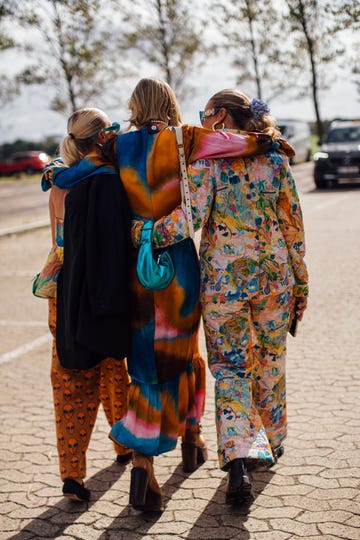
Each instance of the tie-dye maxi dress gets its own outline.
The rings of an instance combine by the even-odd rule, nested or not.
[[[133,259],[131,279],[131,288],[133,296],[132,319],[132,350],[127,360],[131,379],[128,412],[112,429],[111,438],[131,448],[149,455],[156,455],[172,450],[176,445],[178,437],[184,435],[185,429],[198,423],[203,412],[205,395],[205,364],[198,351],[197,342],[200,319],[198,257],[192,240],[188,239],[169,248],[175,268],[175,276],[169,287],[160,291],[150,291],[141,286],[136,275],[136,251],[131,255]],[[171,212],[181,201],[178,156],[175,133],[170,127],[161,129],[154,123],[150,127],[118,135],[115,140],[114,148],[121,179],[127,194],[130,205],[136,217],[155,220]],[[260,135],[236,135],[228,133],[214,132],[191,126],[183,125],[184,147],[187,163],[205,157],[248,155],[269,148],[269,140]],[[66,170],[54,170],[53,182],[60,187],[70,187],[77,183],[81,167],[89,167],[91,160],[98,163],[98,156],[89,154],[85,162]]]

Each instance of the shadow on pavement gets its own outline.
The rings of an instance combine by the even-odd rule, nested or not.
[[[72,524],[84,513],[91,509],[91,506],[97,502],[125,472],[126,468],[114,462],[112,465],[103,469],[87,480],[86,485],[91,491],[91,500],[87,503],[76,503],[63,498],[55,505],[47,508],[47,510],[27,524],[20,532],[10,537],[9,540],[27,540],[43,538],[57,538],[63,534],[64,530]]]
[[[137,538],[141,539],[143,534],[145,534],[161,516],[161,514],[146,512],[138,512],[127,506],[113,521],[98,539],[99,540],[105,540],[123,538],[123,536],[120,536],[122,532],[127,531],[127,538]],[[181,485],[188,477],[188,475],[182,471],[182,465],[178,465],[166,482],[161,486],[165,501],[165,513],[166,511],[166,503],[181,486]]]
[[[251,531],[247,530],[245,526],[250,510],[256,499],[266,487],[275,473],[271,471],[267,471],[263,473],[259,472],[251,475],[253,486],[253,492],[254,500],[250,502],[239,505],[225,505],[225,495],[227,484],[227,476],[223,479],[218,489],[204,510],[202,514],[194,524],[186,539],[193,540],[226,540],[234,538],[238,540],[247,540],[251,538]]]
[[[216,492],[203,511],[201,515],[193,524],[186,538],[196,540],[226,540],[232,538],[240,540],[250,540],[250,532],[243,527],[247,520],[252,502],[238,507],[225,505],[225,495],[227,478],[224,478]],[[121,538],[141,539],[158,520],[161,514],[143,513],[137,512],[127,506],[97,540],[117,540]],[[162,488],[165,499],[165,513],[167,502],[189,476],[182,471],[182,466],[179,464]],[[257,473],[253,476],[254,494],[255,501],[274,475],[270,470],[265,473]],[[166,532],[170,536],[171,525],[166,523]]]
[[[189,531],[187,538],[195,540],[226,540],[235,537],[239,540],[250,540],[250,533],[245,526],[251,506],[270,481],[275,472],[269,471],[262,473],[252,474],[254,501],[240,506],[230,506],[225,504],[225,495],[227,480],[225,476],[215,493]],[[91,506],[99,500],[124,473],[125,468],[115,463],[99,472],[87,480],[87,486],[93,491],[90,503],[76,503],[63,499],[27,524],[20,532],[10,537],[9,540],[37,540],[41,538],[59,538],[68,527],[75,523],[82,514],[91,510]],[[138,512],[127,506],[106,528],[97,540],[113,540],[122,538],[139,539],[158,521],[162,514]],[[182,471],[182,466],[178,465],[172,474],[162,487],[166,504],[189,476]]]

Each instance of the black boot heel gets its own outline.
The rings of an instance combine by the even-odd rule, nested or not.
[[[131,478],[129,499],[129,503],[136,509],[138,508],[141,509],[145,506],[146,502],[146,497],[148,489],[149,479],[147,471],[143,468],[139,467],[134,467],[131,471]]]
[[[183,442],[181,445],[182,456],[183,470],[185,472],[192,472],[196,470],[197,466],[197,448],[194,444]]]
[[[183,442],[181,445],[182,454],[183,470],[185,472],[193,472],[202,464],[208,459],[208,452],[206,447],[199,447],[192,443]]]
[[[208,460],[208,451],[206,447],[197,447],[197,464],[200,465],[204,463]]]
[[[142,508],[137,508],[143,511],[161,513],[164,511],[164,505],[163,498],[161,494],[161,493],[154,492],[150,487],[148,487],[145,504]]]
[[[238,458],[230,462],[228,484],[226,494],[226,504],[241,504],[253,500],[252,488],[248,473],[243,460]]]

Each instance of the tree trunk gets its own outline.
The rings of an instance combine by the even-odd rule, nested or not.
[[[323,131],[323,125],[320,117],[320,113],[318,97],[318,80],[316,66],[314,51],[314,44],[307,30],[306,22],[304,21],[303,25],[305,37],[308,45],[308,49],[310,62],[311,66],[311,73],[312,95],[314,108],[315,112],[317,133],[319,140],[322,140],[324,132]]]
[[[320,117],[320,114],[318,98],[317,75],[314,63],[312,62],[311,61],[312,67],[312,94],[316,120],[317,135],[318,135],[320,141],[322,140],[324,133],[323,128],[323,124]]]
[[[251,7],[250,2],[247,2],[247,9],[249,26],[250,36],[251,53],[252,57],[254,70],[256,87],[257,91],[257,98],[262,100],[262,94],[261,79],[259,71],[258,57],[256,47],[255,34],[253,26],[253,19],[254,21],[253,15],[251,11]]]

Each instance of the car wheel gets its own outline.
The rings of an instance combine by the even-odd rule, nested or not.
[[[29,175],[34,174],[34,170],[31,168],[29,168],[25,170],[25,173]]]
[[[322,178],[315,178],[315,184],[317,189],[326,189],[328,186],[328,181]]]

